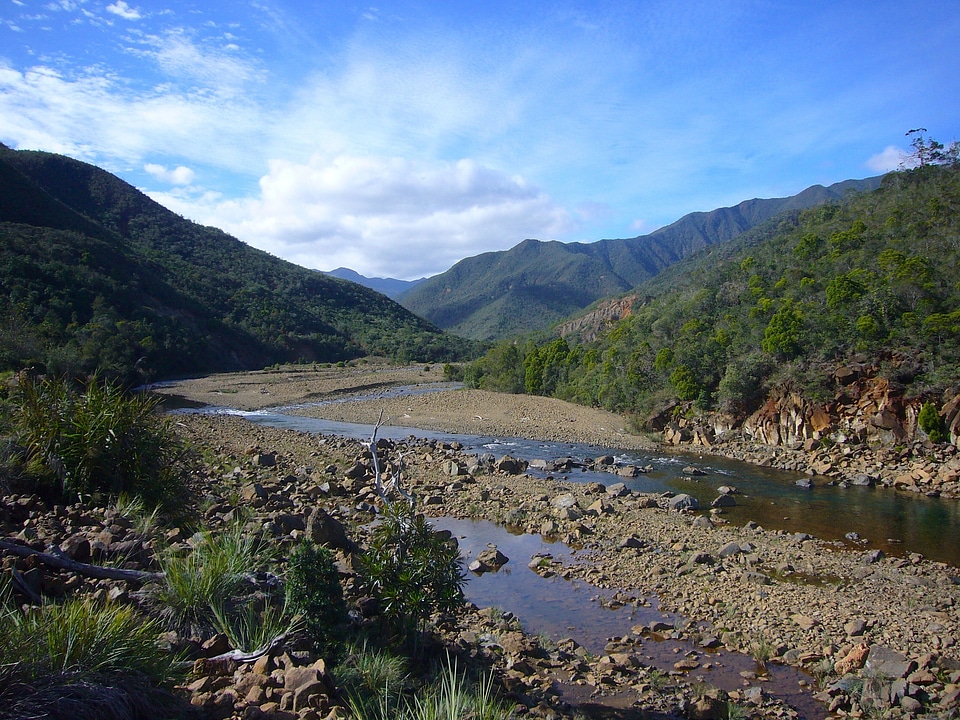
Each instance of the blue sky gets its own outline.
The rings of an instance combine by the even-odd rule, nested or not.
[[[307,267],[327,270],[346,265],[366,275],[409,279],[441,272],[463,257],[511,247],[526,238],[588,241],[644,234],[691,212],[734,204],[747,198],[792,195],[810,185],[870,176],[896,167],[908,142],[904,132],[920,125],[944,143],[960,139],[960,2],[723,0],[672,2],[406,2],[367,4],[280,1],[0,0],[0,140],[12,147],[61,152],[105,167],[186,217],[222,228],[246,242]]]

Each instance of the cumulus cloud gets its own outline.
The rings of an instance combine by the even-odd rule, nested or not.
[[[117,0],[117,1],[106,6],[107,11],[124,19],[129,20],[138,20],[142,17],[138,9],[132,8],[123,0]]]
[[[885,148],[882,152],[872,156],[866,162],[866,167],[875,172],[880,173],[886,173],[898,169],[904,162],[908,156],[907,152],[900,148],[890,145]]]
[[[184,186],[192,183],[195,175],[194,171],[187,167],[183,166],[179,166],[174,169],[169,169],[165,166],[157,164],[148,163],[144,165],[144,170],[160,181],[174,185]]]
[[[304,266],[326,270],[345,265],[365,275],[415,278],[444,271],[465,256],[508,248],[528,237],[551,238],[573,229],[570,214],[520,177],[510,176],[466,159],[450,163],[416,161],[392,157],[340,156],[332,158],[314,157],[307,163],[273,160],[268,174],[261,179],[259,197],[240,200],[215,201],[193,200],[171,194],[152,194],[155,199],[196,220],[223,228],[248,243]]]

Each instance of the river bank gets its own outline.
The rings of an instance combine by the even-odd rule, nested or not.
[[[913,715],[925,707],[953,708],[960,697],[956,568],[914,556],[886,559],[881,553],[849,550],[805,535],[722,524],[722,517],[708,518],[670,510],[668,498],[622,491],[617,485],[577,484],[552,477],[536,478],[505,465],[479,466],[476,458],[424,441],[414,450],[404,448],[406,475],[428,514],[489,519],[535,533],[546,533],[583,548],[576,563],[560,567],[547,558],[535,560],[543,570],[619,591],[622,601],[639,603],[656,594],[662,609],[689,618],[690,626],[658,630],[689,637],[705,646],[716,644],[803,667],[822,678],[822,701],[835,712],[862,711],[866,702],[896,714]],[[373,423],[382,408],[392,423],[440,430],[554,438],[566,428],[594,434],[588,442],[610,435],[611,419],[588,415],[585,409],[536,398],[497,395],[489,398],[463,390],[438,394],[367,398],[359,402],[327,404],[294,411],[336,420]],[[187,418],[181,422],[205,442],[221,448],[271,448],[294,463],[316,450],[311,436],[253,426],[235,418]],[[351,384],[334,381],[324,387],[300,373],[270,384],[260,375],[244,392],[269,395],[273,405],[291,405],[304,398],[280,389],[310,386],[310,400],[334,400]],[[167,391],[200,401],[218,391],[230,406],[242,391],[230,393],[226,378],[214,378],[203,393],[193,387],[173,386]],[[373,499],[368,478],[340,481],[343,492],[357,502]],[[862,696],[863,674],[882,676],[886,699]],[[405,375],[435,382],[436,369],[410,368]],[[710,660],[695,653],[685,666],[693,669]],[[351,381],[356,387],[372,385],[360,372]],[[351,468],[337,467],[332,476],[351,475]],[[563,439],[584,441],[582,435],[564,435]],[[633,435],[639,447],[650,441]],[[253,390],[260,382],[268,391]],[[621,641],[642,641],[639,635]]]

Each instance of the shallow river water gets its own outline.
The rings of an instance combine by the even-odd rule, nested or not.
[[[878,549],[895,556],[917,551],[929,559],[960,566],[960,501],[897,492],[887,488],[837,487],[816,479],[813,490],[796,486],[796,480],[807,476],[762,467],[714,456],[616,451],[589,445],[450,434],[399,427],[383,426],[378,436],[401,440],[412,435],[462,443],[465,452],[507,454],[529,460],[538,459],[551,460],[568,457],[578,460],[614,454],[618,463],[653,468],[650,472],[625,480],[609,473],[575,470],[560,477],[579,482],[599,481],[607,485],[622,481],[631,489],[643,492],[686,492],[696,497],[704,509],[718,496],[717,488],[724,485],[737,487],[737,506],[723,509],[725,518],[736,525],[754,521],[769,529],[780,529],[838,541],[851,548]],[[285,413],[283,408],[268,411],[246,412],[207,408],[200,412],[224,412],[240,415],[255,423],[309,432],[330,434],[368,440],[373,426],[329,421]],[[707,473],[696,478],[682,473],[688,465]],[[856,533],[860,540],[848,540],[849,533]]]
[[[737,506],[725,509],[725,517],[734,524],[755,521],[768,528],[807,533],[829,540],[837,540],[854,549],[881,549],[890,554],[917,552],[936,560],[960,566],[960,502],[901,494],[888,489],[850,487],[845,489],[820,483],[810,491],[796,486],[796,480],[803,476],[710,456],[619,451],[587,445],[461,435],[383,426],[377,436],[400,440],[413,436],[461,443],[465,452],[507,454],[527,460],[569,458],[579,461],[613,453],[618,463],[651,468],[637,478],[625,480],[609,473],[575,470],[559,477],[574,481],[624,482],[629,488],[643,492],[685,492],[695,496],[707,508],[722,484],[738,488]],[[594,653],[601,653],[609,637],[630,636],[632,626],[657,620],[683,624],[685,619],[659,612],[655,595],[643,598],[644,603],[612,609],[599,601],[610,594],[582,582],[542,577],[526,566],[536,553],[548,553],[567,564],[577,562],[576,550],[535,535],[515,534],[490,522],[441,518],[431,520],[436,527],[449,530],[456,536],[467,559],[494,543],[511,561],[498,572],[470,577],[465,591],[469,600],[482,607],[499,607],[516,615],[526,630],[552,638],[571,637]],[[640,651],[648,663],[669,672],[678,659],[696,652],[702,665],[690,675],[727,690],[744,687],[742,673],[757,670],[751,657],[727,652],[709,653],[687,641],[646,637]],[[283,408],[255,412],[202,408],[184,412],[223,413],[239,415],[254,423],[287,429],[368,440],[373,426],[334,422],[291,414]],[[763,680],[764,690],[785,700],[807,718],[824,718],[828,714],[803,685],[812,679],[792,667],[772,665]],[[688,465],[706,473],[695,478],[683,471]],[[844,536],[856,532],[861,539],[853,542]]]

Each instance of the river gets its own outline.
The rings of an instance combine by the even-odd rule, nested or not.
[[[840,487],[816,478],[813,490],[799,487],[795,481],[808,476],[761,467],[716,456],[685,453],[614,451],[617,464],[652,468],[635,478],[623,479],[606,472],[578,470],[555,476],[579,482],[625,483],[632,490],[651,493],[682,492],[695,496],[704,509],[718,496],[717,488],[724,485],[736,487],[736,506],[723,509],[723,517],[735,525],[753,521],[766,528],[808,534],[839,543],[851,549],[879,549],[892,556],[919,553],[929,559],[960,567],[960,501],[898,492],[888,488]],[[413,436],[461,443],[465,452],[507,454],[527,460],[569,458],[579,461],[611,454],[610,449],[589,445],[453,434],[385,425],[379,429],[379,436],[398,440]],[[219,408],[204,408],[181,411],[237,414],[255,423],[307,432],[336,435],[367,440],[373,426],[330,421],[293,414],[303,406],[248,412]],[[706,474],[697,476],[682,472],[690,466]]]

